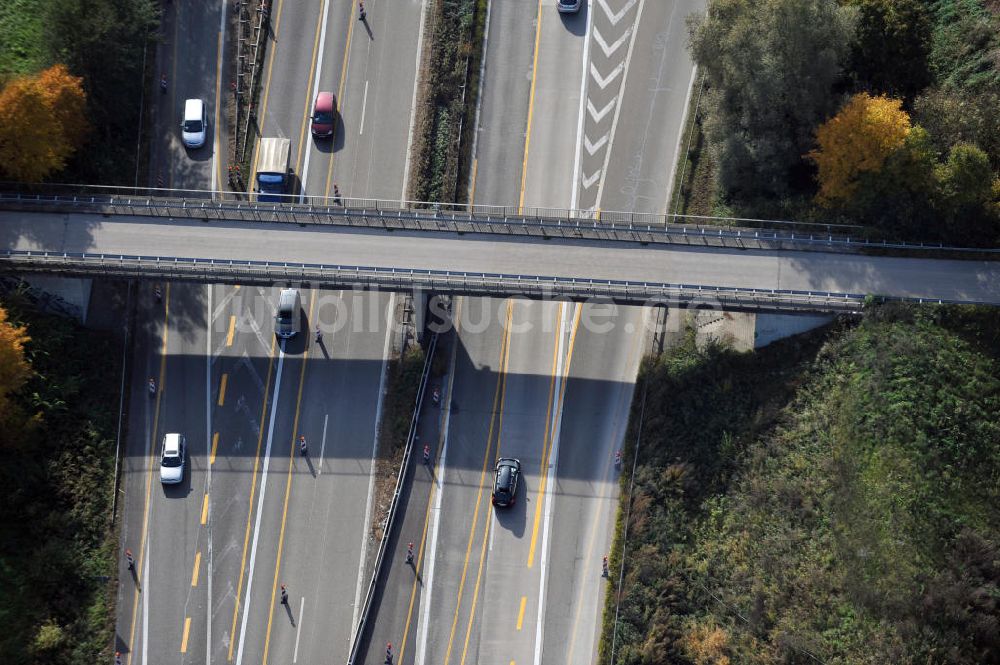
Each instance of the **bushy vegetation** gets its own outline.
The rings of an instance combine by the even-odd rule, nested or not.
[[[87,665],[112,660],[108,652],[113,635],[113,577],[115,569],[115,541],[109,529],[114,473],[120,354],[108,335],[86,330],[69,320],[40,314],[15,295],[3,302],[15,327],[24,327],[30,338],[23,344],[23,357],[30,369],[23,384],[8,396],[8,408],[3,409],[0,436],[3,463],[0,467],[0,580],[3,600],[0,604],[0,622],[5,627],[0,638],[0,661],[6,664]],[[10,359],[4,352],[2,362],[6,368]]]
[[[411,173],[408,196],[412,200],[434,202],[457,202],[464,196],[460,175],[465,170],[469,143],[473,128],[475,102],[482,51],[483,31],[487,0],[432,0],[428,6],[426,54],[421,67]]]
[[[85,143],[68,162],[64,170],[52,177],[65,182],[112,184],[133,184],[139,157],[136,153],[142,94],[149,68],[155,55],[154,44],[159,17],[158,3],[153,0],[14,0],[0,3],[0,32],[6,37],[0,41],[0,88],[16,76],[32,75],[56,64],[65,65],[71,75],[81,77],[86,99],[86,119],[90,129],[84,138]],[[7,179],[19,175],[7,173]]]
[[[393,452],[402,449],[406,442],[425,358],[425,353],[422,348],[415,346],[405,351],[401,357],[390,360],[387,367],[387,386],[380,440],[386,451]]]
[[[615,603],[621,598],[614,664],[665,663],[983,663],[1000,661],[1000,417],[1000,314],[987,309],[913,309],[887,305],[869,312],[860,323],[789,340],[754,354],[738,354],[715,347],[700,352],[690,343],[645,366],[641,379],[647,387],[644,423],[639,433],[635,405],[626,456],[638,455],[625,547],[620,541],[626,521],[620,520],[613,558],[626,564],[621,597],[609,593],[600,662],[609,663]]]
[[[864,224],[875,237],[937,241],[952,244],[993,245],[1000,242],[1000,126],[995,117],[1000,95],[1000,4],[977,0],[749,0],[709,0],[707,13],[690,20],[692,54],[705,76],[706,95],[700,113],[709,147],[718,166],[714,213],[750,217],[777,217]],[[813,166],[817,136],[863,96],[896,104],[914,130],[909,138],[856,180],[855,195],[839,199],[816,195],[828,186]],[[879,133],[871,132],[825,147],[843,152],[857,149],[859,140],[880,141]],[[968,184],[976,196],[955,196],[955,182]],[[948,182],[957,165],[963,177]]]

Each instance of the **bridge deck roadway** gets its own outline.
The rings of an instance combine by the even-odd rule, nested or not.
[[[209,223],[125,216],[105,217],[100,215],[0,212],[0,248],[212,259],[278,261],[534,276],[831,292],[1000,304],[1000,263],[926,258],[907,258],[799,251],[652,246],[616,241],[565,240],[450,233],[391,232],[282,224],[219,222]]]

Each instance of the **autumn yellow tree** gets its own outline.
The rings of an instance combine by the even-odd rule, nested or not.
[[[70,75],[65,65],[57,64],[37,74],[12,79],[0,92],[0,169],[7,177],[24,182],[34,182],[62,169],[69,157],[81,144],[87,128],[85,113],[86,99],[81,78]]]
[[[853,96],[837,115],[821,125],[816,133],[818,147],[807,155],[817,164],[820,189],[817,198],[824,206],[849,200],[856,190],[859,176],[864,173],[879,171],[889,156],[902,146],[912,127],[909,116],[901,107],[901,100],[881,96],[872,97],[864,92]]]
[[[10,395],[20,389],[31,375],[31,369],[24,357],[24,344],[31,340],[26,333],[26,328],[22,326],[15,326],[9,323],[7,311],[0,306],[0,428],[5,430],[16,424],[11,422],[13,410],[10,401]]]

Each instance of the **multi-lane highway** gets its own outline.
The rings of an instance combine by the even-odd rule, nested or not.
[[[283,343],[273,335],[277,289],[175,285],[146,285],[139,287],[135,366],[123,483],[124,497],[122,543],[135,554],[135,575],[122,564],[116,646],[128,663],[322,662],[346,660],[375,544],[371,527],[376,436],[385,382],[386,360],[399,338],[391,320],[397,298],[386,293],[303,290],[303,333]],[[422,3],[369,3],[366,22],[358,21],[356,3],[348,0],[317,2],[274,2],[258,121],[265,136],[292,137],[297,192],[325,192],[337,181],[345,196],[399,196],[403,190]],[[177,2],[166,5],[166,45],[159,56],[171,85],[156,99],[157,129],[151,160],[153,185],[208,189],[218,186],[225,156],[223,131],[218,131],[224,17],[230,5],[203,6]],[[205,98],[211,117],[207,146],[193,150],[182,148],[177,129],[184,97]],[[182,432],[187,440],[186,474],[180,486],[163,485],[159,478],[159,453],[166,432]],[[308,119],[316,90],[336,91],[339,102],[337,133],[332,141],[313,141]],[[146,378],[153,378],[156,393],[149,395]],[[307,440],[307,455],[298,448],[302,435]],[[166,236],[183,236],[175,226]],[[284,584],[289,602],[280,602]]]

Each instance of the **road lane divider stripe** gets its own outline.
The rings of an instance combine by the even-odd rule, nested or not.
[[[549,373],[550,382],[546,414],[544,422],[543,439],[543,446],[540,467],[540,484],[537,495],[541,496],[544,486],[550,441],[550,429],[551,415],[553,407],[553,398],[555,394],[556,380],[559,357],[560,338],[565,310],[565,303],[560,303],[558,313],[558,324],[556,328],[551,369]],[[538,532],[541,519],[541,502],[536,500],[527,564],[528,569],[533,567],[537,542]]]
[[[231,347],[233,342],[235,330],[235,323],[236,319],[235,315],[230,315],[227,335],[226,340],[226,346]]]
[[[527,169],[535,94],[537,78],[537,69],[542,19],[542,0],[538,0],[534,49],[528,111],[523,156],[518,211],[519,216],[523,212],[525,192]]]
[[[199,550],[196,554],[193,570],[191,582],[191,587],[197,587],[199,577],[199,573],[201,560],[201,553]]]
[[[520,601],[520,605],[516,625],[516,630],[520,631],[522,629],[527,599],[527,596],[522,596]]]
[[[318,71],[321,66],[322,54],[321,45],[325,42],[326,24],[328,16],[330,0],[323,0],[323,10],[318,13],[316,26],[314,32],[314,41],[306,87],[307,91],[311,90],[313,98],[318,91],[319,81]],[[305,100],[300,123],[300,135],[297,148],[297,155],[295,172],[301,175],[300,184],[300,203],[305,201],[309,162],[309,150],[302,150],[305,143],[306,126],[310,123],[310,106],[312,100],[308,94]],[[319,52],[319,61],[316,59]]]
[[[169,327],[170,282],[166,282],[164,290],[164,313],[163,336],[161,347],[158,389],[156,393],[155,400],[152,430],[147,446],[147,458],[146,491],[144,500],[143,519],[138,554],[137,569],[147,570],[143,567],[147,548],[150,501],[153,473],[157,466],[155,456],[158,422],[161,399],[165,386],[165,366]],[[135,632],[140,593],[138,586],[134,593],[133,607],[129,635],[127,665],[131,665],[132,661]],[[146,645],[144,639],[143,644],[144,650]]]
[[[209,460],[209,465],[214,465],[216,457],[219,437],[219,432],[214,432],[212,439],[212,445]]]
[[[225,401],[226,390],[228,382],[228,373],[223,373],[221,377],[219,394],[217,404],[219,406],[223,406]]]
[[[297,392],[291,438],[289,444],[288,469],[286,475],[286,484],[276,558],[271,592],[268,598],[269,603],[277,596],[283,549],[283,544],[287,521],[288,508],[292,483],[297,438],[301,411],[301,403],[310,347],[307,345],[301,354],[301,365],[300,378]],[[278,607],[272,601],[268,613],[268,617],[265,637],[263,657],[263,665],[267,665],[268,661],[270,640],[273,618]],[[313,308],[318,298],[312,297],[309,304],[308,313],[308,320],[313,320]]]
[[[344,106],[344,100],[343,93],[345,85],[354,25],[354,3],[350,3],[350,14],[348,18],[348,27],[344,51],[342,61],[342,67],[336,100],[337,107],[335,110],[337,116],[341,116]],[[324,191],[324,197],[330,197],[332,182],[332,176],[334,165],[336,158],[336,151],[331,151]],[[336,125],[335,123],[333,140],[336,141]]]
[[[301,628],[303,622],[304,612],[304,595],[300,601],[300,605],[299,618],[296,624],[296,638],[294,647],[292,664],[297,663],[297,659],[299,647]]]
[[[234,606],[227,660],[232,662],[235,639],[236,626],[244,577],[253,511],[253,502],[255,494],[257,473],[259,467],[261,448],[263,440],[266,411],[271,384],[272,371],[274,362],[275,338],[272,336],[271,352],[269,358],[268,372],[266,380],[261,408],[260,423],[257,446],[255,455],[253,472],[251,476],[251,490],[248,502],[248,516],[247,520],[239,574]]]
[[[187,651],[188,641],[191,623],[191,617],[185,617],[182,639],[180,650],[181,653],[186,653]]]
[[[553,461],[549,466],[547,473],[542,479],[545,483],[545,489],[539,489],[537,502],[544,504],[544,525],[542,531],[542,539],[539,578],[539,587],[534,656],[534,665],[541,665],[541,657],[543,634],[543,624],[546,596],[549,549],[549,538],[551,530],[551,516],[553,500],[553,490],[559,453],[561,425],[566,389],[583,305],[577,302],[564,365],[560,372],[562,384],[559,392],[558,403],[553,416],[550,457]]]
[[[496,423],[501,392],[503,388],[509,350],[510,335],[513,301],[507,298],[506,322],[501,337],[500,357],[498,364],[498,375],[492,407],[486,447],[485,447],[477,496],[473,517],[470,526],[462,572],[459,582],[456,604],[446,652],[445,665],[449,663],[460,610],[470,557],[480,510],[492,445],[493,433]]]
[[[200,522],[203,526],[207,523],[209,504],[209,496],[207,492],[203,495],[203,503]]]
[[[436,563],[436,557],[444,484],[447,471],[447,461],[452,400],[459,334],[461,330],[461,313],[463,298],[456,298],[454,318],[455,326],[454,337],[448,367],[448,386],[446,391],[443,418],[439,435],[438,457],[435,464],[435,474],[428,499],[424,532],[425,536],[428,522],[432,513],[434,517],[430,538],[430,549],[426,564],[420,564],[423,577],[423,581],[415,576],[411,593],[411,606],[418,584],[422,584],[420,619],[418,621],[419,633],[417,639],[415,663],[426,663],[426,647],[430,621],[430,612]],[[404,649],[411,616],[408,613],[406,629],[404,633]],[[425,547],[422,539],[421,548],[421,557]]]

